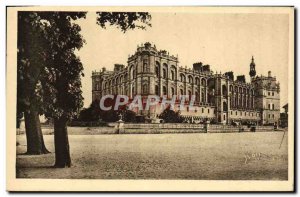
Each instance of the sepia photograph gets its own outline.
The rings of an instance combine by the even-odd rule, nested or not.
[[[6,80],[7,96],[7,190],[12,191],[294,191],[294,7],[82,7],[61,7],[31,6],[25,7],[7,7],[7,76]]]

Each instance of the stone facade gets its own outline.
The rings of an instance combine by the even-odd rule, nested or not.
[[[277,123],[280,115],[280,87],[275,77],[271,77],[271,72],[269,72],[267,77],[256,75],[254,59],[253,56],[250,65],[250,72],[251,82],[247,83],[244,75],[238,76],[235,80],[233,72],[219,73],[213,73],[210,69],[210,65],[204,65],[200,62],[194,63],[192,69],[179,66],[178,56],[170,55],[166,50],[157,50],[156,46],[146,42],[144,45],[137,47],[137,51],[128,58],[127,65],[115,64],[114,71],[107,71],[104,67],[100,72],[94,71],[92,74],[92,94],[93,100],[99,99],[104,95],[110,94],[117,95],[117,94],[126,95],[132,98],[136,95],[140,95],[144,96],[151,95],[166,96],[171,99],[173,95],[195,95],[195,105],[193,110],[188,109],[181,111],[181,115],[189,121],[203,121],[208,119],[217,123],[230,124],[233,122],[249,122],[260,124],[270,124]],[[154,117],[161,113],[159,105],[149,110],[136,111],[138,114],[149,118]],[[179,107],[175,104],[175,111]]]

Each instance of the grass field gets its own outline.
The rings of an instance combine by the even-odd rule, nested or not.
[[[285,136],[281,148],[279,146],[284,132],[261,132],[257,133],[232,133],[174,134],[147,134],[115,135],[69,135],[72,163],[72,167],[64,169],[56,169],[51,167],[54,163],[54,156],[53,135],[44,135],[46,146],[52,153],[38,156],[21,155],[26,151],[26,139],[24,135],[18,135],[17,140],[20,144],[17,148],[17,168],[16,170],[18,178],[49,178],[94,179],[185,179],[220,180],[287,180],[288,168],[287,141],[287,133]]]

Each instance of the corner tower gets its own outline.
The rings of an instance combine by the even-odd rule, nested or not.
[[[249,74],[251,78],[251,79],[255,77],[256,75],[255,65],[253,55],[251,61],[250,66],[250,70]]]

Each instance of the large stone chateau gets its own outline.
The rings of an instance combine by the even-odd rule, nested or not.
[[[254,58],[251,59],[249,76],[251,77],[251,82],[246,82],[245,75],[235,77],[233,72],[219,73],[212,72],[210,66],[202,63],[194,63],[192,69],[180,66],[177,56],[170,55],[166,50],[159,50],[148,42],[138,47],[137,50],[133,55],[128,58],[127,65],[115,64],[113,71],[109,71],[104,68],[99,72],[95,71],[92,74],[92,94],[93,100],[99,99],[104,95],[111,94],[115,95],[119,94],[126,95],[132,98],[136,95],[156,95],[161,96],[165,95],[171,99],[173,95],[195,95],[195,106],[193,110],[189,110],[188,105],[186,110],[181,111],[181,115],[188,121],[204,121],[209,120],[216,123],[230,124],[233,122],[244,122],[260,124],[271,124],[278,123],[280,115],[280,85],[269,71],[267,76],[260,76],[256,75]],[[159,105],[153,109],[136,111],[138,115],[148,118],[157,117],[161,112]]]

